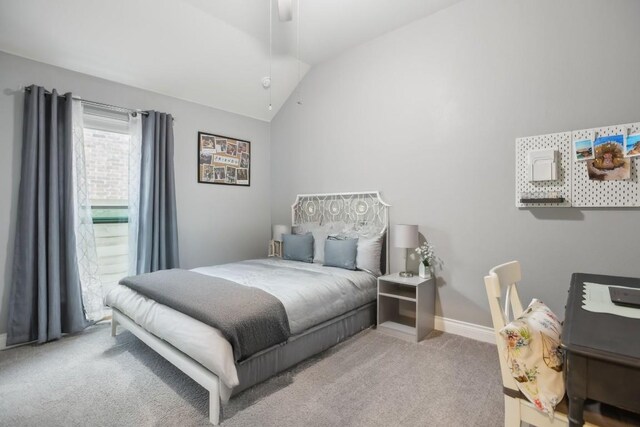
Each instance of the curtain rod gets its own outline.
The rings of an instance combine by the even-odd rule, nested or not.
[[[110,104],[87,100],[80,98],[81,97],[72,96],[72,99],[82,101],[80,102],[87,105],[99,107],[116,111],[130,113],[135,115],[136,114],[148,115],[149,113],[146,111],[122,107]],[[30,91],[32,88],[32,86],[28,86],[23,89],[26,91]],[[50,94],[52,92],[45,89],[45,93]],[[174,121],[176,120],[172,117]]]

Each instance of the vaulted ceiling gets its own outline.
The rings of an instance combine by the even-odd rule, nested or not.
[[[296,37],[297,9],[291,22],[279,22],[274,3],[273,19],[272,110],[268,110],[268,92],[261,85],[261,79],[269,74],[269,0],[0,0],[0,50],[76,71],[267,121],[273,117],[295,88],[298,81],[313,66],[341,53],[347,49],[447,7],[461,0],[300,0],[300,64],[296,59]]]

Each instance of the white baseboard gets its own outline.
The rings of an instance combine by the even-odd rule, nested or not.
[[[435,329],[448,333],[458,335],[480,341],[495,344],[495,337],[494,330],[488,327],[466,322],[453,319],[444,318],[440,316],[435,316]],[[0,334],[0,351],[9,348],[16,347],[14,346],[6,347],[6,342],[7,334]]]
[[[0,351],[9,349],[21,346],[27,344],[31,343],[32,342],[18,344],[9,346],[8,347],[6,343],[7,339],[7,333],[2,333],[4,334],[0,334]]]
[[[435,329],[448,333],[458,335],[476,340],[493,344],[496,344],[495,335],[493,328],[488,327],[462,321],[446,318],[439,316],[435,316]]]

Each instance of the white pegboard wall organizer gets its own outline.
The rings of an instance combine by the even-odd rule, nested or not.
[[[571,132],[560,133],[521,138],[516,140],[516,207],[571,207]],[[541,150],[544,149],[558,149],[559,153],[560,168],[557,180],[551,181],[529,181],[529,170],[528,153],[533,150]],[[557,192],[565,200],[561,203],[521,203],[522,194],[530,192]]]
[[[631,176],[629,180],[603,181],[591,180],[588,175],[586,161],[575,160],[573,149],[573,140],[590,139],[594,131],[598,137],[628,133],[631,134],[640,132],[640,123],[621,125],[521,138],[516,139],[516,206],[521,208],[552,207],[640,207],[640,183],[638,175],[638,168],[640,164],[640,157],[630,157],[631,169]],[[558,180],[529,182],[529,170],[528,153],[533,150],[550,149],[556,148],[559,152],[560,167]],[[522,194],[533,192],[555,192],[565,199],[562,203],[521,203]]]

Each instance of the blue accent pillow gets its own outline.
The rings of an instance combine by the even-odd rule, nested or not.
[[[354,238],[341,239],[330,236],[325,242],[324,257],[324,266],[329,266],[352,270],[356,270],[357,247],[358,239]]]
[[[314,239],[312,233],[302,234],[303,235],[287,234],[283,234],[283,259],[288,260],[292,260],[313,263],[314,257]]]

